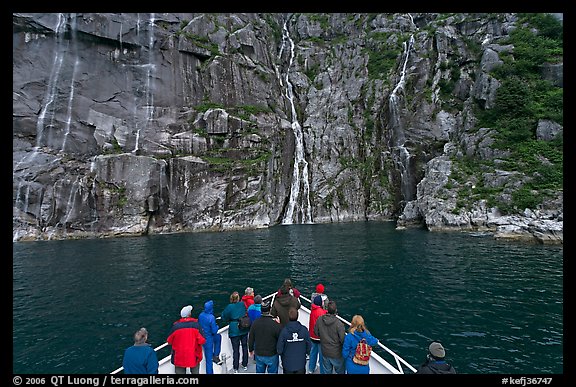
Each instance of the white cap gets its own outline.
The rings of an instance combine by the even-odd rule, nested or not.
[[[194,308],[190,305],[187,305],[181,309],[181,317],[183,318],[188,317],[190,316],[193,309]]]

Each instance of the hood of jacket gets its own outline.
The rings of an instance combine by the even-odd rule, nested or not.
[[[336,315],[335,315],[328,313],[319,317],[319,319],[322,319],[324,324],[325,324],[328,326],[335,324],[339,320]]]
[[[279,304],[286,307],[290,305],[290,301],[293,296],[292,296],[289,294],[281,294],[283,295],[276,296],[275,300],[278,301]]]
[[[213,300],[208,300],[210,301],[205,302],[204,307],[204,312],[206,313],[213,314],[213,309],[214,305]]]

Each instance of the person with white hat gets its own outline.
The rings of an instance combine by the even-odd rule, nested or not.
[[[445,361],[445,356],[446,352],[443,346],[440,342],[434,341],[429,345],[427,357],[426,361],[419,367],[416,373],[419,374],[455,374],[456,372],[453,366]]]
[[[191,313],[193,308],[190,304],[181,308],[181,318],[174,323],[166,341],[172,346],[172,352],[171,361],[175,368],[175,374],[185,374],[188,367],[191,374],[199,374],[200,363],[203,357],[203,345],[206,341],[197,319],[191,317]]]

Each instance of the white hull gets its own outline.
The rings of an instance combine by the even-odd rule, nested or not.
[[[387,352],[397,365],[395,367],[373,350],[370,360],[370,374],[403,374],[405,367],[413,372],[417,371],[409,364],[393,352],[379,342],[379,346]],[[213,363],[213,368],[214,374],[227,374],[233,372],[232,357],[232,346],[228,334],[228,325],[218,330],[222,337],[220,357],[225,361],[220,365]],[[175,374],[174,366],[170,361],[171,356],[169,355],[159,360],[159,374]],[[303,304],[299,310],[299,316],[298,320],[306,327],[308,327],[310,313],[310,309]],[[250,359],[247,371],[240,371],[240,373],[255,373],[255,365],[253,359]],[[206,365],[206,356],[204,355],[200,365],[200,374],[205,374]],[[154,349],[157,351],[169,345],[166,343]],[[310,305],[310,300],[300,295],[300,300],[306,300]],[[112,372],[113,374],[121,372],[122,367]],[[263,298],[264,300],[273,298],[273,294]],[[343,322],[349,326],[349,322],[339,317]],[[281,364],[280,360],[280,368],[278,373],[282,373]]]

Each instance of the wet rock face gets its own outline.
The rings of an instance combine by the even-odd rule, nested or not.
[[[164,231],[204,228],[220,228],[227,216],[222,215],[225,208],[231,212],[229,196],[258,203],[263,197],[263,172],[267,170],[268,138],[274,135],[283,113],[276,114],[268,106],[269,101],[282,101],[279,85],[269,86],[274,77],[272,60],[277,45],[269,39],[271,29],[256,14],[225,17],[188,14],[14,14],[14,32],[14,126],[14,239],[43,237],[62,238],[89,235],[121,235],[155,230]],[[259,206],[242,206],[237,210],[246,212],[237,226],[267,226],[270,222],[266,215],[274,212],[267,204]],[[198,156],[209,156],[223,161],[211,167]],[[264,30],[256,36],[252,23]],[[242,54],[236,50],[248,51],[251,55]]]
[[[174,13],[66,14],[13,14],[13,240],[129,235],[150,233],[266,227],[281,223],[288,208],[297,213],[309,208],[313,222],[336,222],[372,219],[397,220],[400,227],[424,224],[430,229],[487,227],[506,235],[517,229],[496,222],[497,213],[478,202],[468,214],[455,216],[444,186],[452,167],[447,156],[460,155],[482,158],[498,158],[488,127],[470,134],[474,125],[473,102],[492,109],[499,84],[488,72],[501,64],[500,54],[514,49],[492,41],[509,33],[516,19],[508,13],[499,19],[480,16],[442,18],[435,14],[178,14]],[[562,201],[531,215],[532,224],[521,228],[543,240],[559,239],[558,225],[535,224],[541,218],[557,222],[562,213]],[[537,131],[539,138],[550,140],[562,132],[560,124],[542,120]],[[561,65],[542,68],[545,76],[561,84]],[[450,93],[440,92],[457,72],[459,77]],[[306,165],[309,185],[291,183],[303,176]],[[494,173],[493,184],[505,184],[506,177]],[[470,40],[482,47],[480,51],[469,49]],[[295,164],[296,154],[304,158]]]

